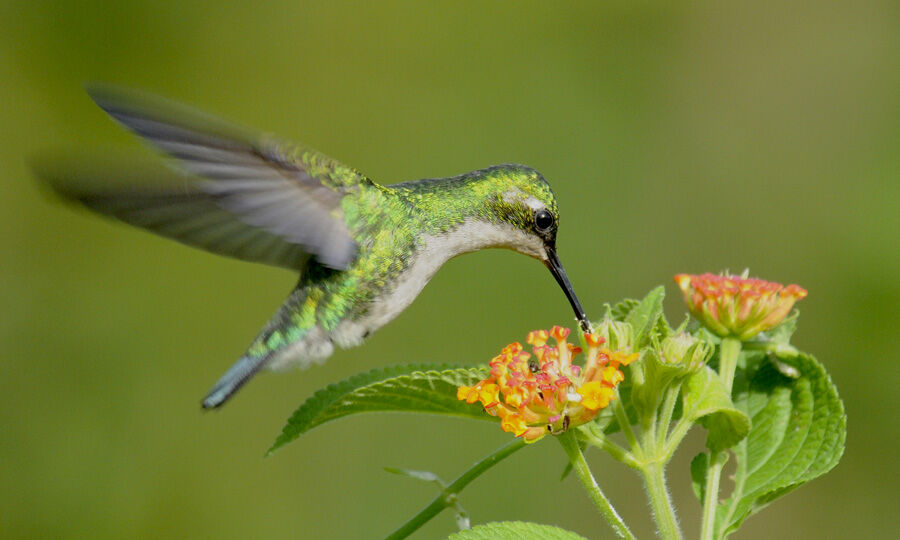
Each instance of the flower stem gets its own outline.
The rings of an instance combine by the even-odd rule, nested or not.
[[[660,537],[665,540],[679,540],[683,538],[666,485],[664,463],[657,461],[645,464],[642,469],[655,521],[656,521]]]
[[[701,526],[701,540],[712,540],[716,538],[715,521],[716,509],[718,505],[719,491],[722,471],[728,456],[727,451],[719,451],[712,454],[707,474]],[[738,357],[741,350],[741,341],[732,337],[727,337],[722,340],[720,351],[719,375],[729,395],[731,394]]]
[[[732,388],[738,357],[741,350],[741,343],[738,339],[731,337],[727,337],[722,340],[720,351],[719,375],[725,386],[727,392],[730,395]]]
[[[683,417],[682,417],[675,424],[664,443],[663,450],[663,454],[662,458],[664,463],[667,463],[672,457],[677,448],[687,433],[693,425],[693,422]]]
[[[722,470],[724,465],[727,460],[727,452],[721,451],[712,456],[712,461],[707,472],[701,527],[701,540],[712,540],[716,538],[715,531],[715,521],[716,509],[718,505],[718,493]]]
[[[586,429],[583,426],[578,434],[588,443],[604,450],[612,456],[616,460],[623,463],[632,468],[637,469],[641,467],[632,454],[611,440],[598,428],[593,425]]]
[[[510,455],[525,447],[525,443],[520,439],[516,439],[501,447],[475,464],[445,488],[441,492],[430,504],[393,533],[387,537],[387,540],[399,540],[407,537],[447,507],[453,506],[456,501],[456,495],[472,481],[486,471]]]
[[[677,398],[680,392],[681,384],[677,384],[673,383],[667,388],[665,400],[662,409],[662,415],[657,426],[657,431],[656,440],[661,443],[666,440],[669,428],[677,402]]]
[[[557,437],[567,454],[576,474],[581,481],[588,494],[601,513],[619,537],[634,540],[634,536],[603,493],[593,476],[585,460],[574,433],[570,431]]]
[[[618,388],[616,388],[615,392],[616,399],[613,405],[615,416],[620,428],[631,448],[633,453],[640,455],[642,454],[642,449],[633,430],[625,408],[620,399]]]

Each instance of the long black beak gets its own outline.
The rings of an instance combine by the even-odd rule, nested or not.
[[[544,262],[551,272],[556,280],[563,290],[573,309],[582,331],[586,333],[592,332],[592,328],[582,307],[575,293],[564,269],[556,253],[555,247],[547,246],[546,248],[547,258]]]

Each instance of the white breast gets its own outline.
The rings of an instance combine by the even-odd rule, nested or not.
[[[468,220],[448,233],[437,236],[423,236],[420,248],[413,256],[408,268],[387,287],[386,291],[373,302],[364,316],[356,320],[345,320],[331,334],[334,343],[344,348],[359,345],[365,336],[391,321],[411,303],[443,264],[456,255],[491,247],[504,247],[514,249],[531,256],[543,259],[546,255],[542,242],[536,235],[530,235],[511,225]]]

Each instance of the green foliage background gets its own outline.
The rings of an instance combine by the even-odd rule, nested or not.
[[[898,385],[896,329],[900,323],[900,69],[900,9],[895,1],[824,2],[802,9],[779,2],[739,5],[612,2],[561,7],[545,2],[429,3],[183,2],[3,2],[0,6],[0,321],[0,538],[65,537],[369,538],[385,535],[431,500],[433,486],[383,472],[382,466],[432,470],[448,480],[507,439],[493,423],[395,415],[352,417],[314,430],[267,460],[262,457],[288,416],[312,391],[357,372],[402,362],[481,363],[531,329],[571,321],[569,306],[544,267],[504,250],[465,256],[448,264],[404,314],[358,349],[338,352],[324,367],[257,379],[221,412],[202,414],[198,401],[241,351],[291,288],[295,277],[284,271],[217,258],[66,208],[38,189],[25,164],[25,157],[49,148],[150,154],[91,103],[80,87],[88,79],[113,82],[160,93],[241,123],[303,141],[384,182],[454,174],[500,162],[522,162],[538,168],[554,184],[563,214],[559,251],[588,314],[598,318],[602,302],[643,294],[660,281],[668,285],[667,313],[676,322],[683,310],[671,280],[674,273],[730,269],[803,286],[810,291],[794,343],[824,360],[845,401],[850,424],[846,456],[835,470],[748,520],[736,538],[878,538],[893,534],[900,476],[894,458]],[[468,488],[461,500],[475,523],[502,519],[557,524],[593,539],[610,534],[572,477],[558,483],[565,456],[550,440],[519,453]],[[637,476],[593,452],[600,482],[640,538],[653,531]],[[694,536],[699,509],[690,491],[690,443],[669,472],[687,535]],[[443,515],[419,532],[418,538],[440,537],[453,530],[452,515]],[[704,436],[698,429],[691,439],[699,450]]]

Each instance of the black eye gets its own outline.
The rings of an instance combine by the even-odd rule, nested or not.
[[[543,209],[536,212],[534,218],[535,225],[536,229],[540,232],[546,232],[550,230],[554,223],[554,220],[551,214],[547,210]]]

